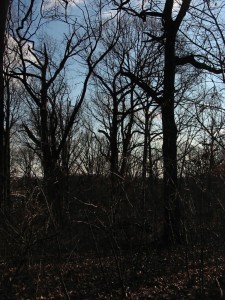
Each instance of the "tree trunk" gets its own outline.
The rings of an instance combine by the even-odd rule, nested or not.
[[[146,200],[146,190],[147,186],[146,186],[147,168],[148,151],[149,137],[149,115],[148,110],[149,109],[145,110],[145,115],[144,134],[144,140],[143,151],[142,170],[142,205],[141,205],[143,210],[145,210]]]
[[[11,97],[10,93],[9,80],[7,80],[6,84],[6,88],[7,94],[6,92],[5,107],[5,131],[4,160],[4,173],[5,177],[4,194],[5,203],[7,208],[10,208],[11,203],[10,194],[11,187],[10,170],[10,135],[11,131],[10,120],[10,101]]]
[[[58,159],[55,155],[55,151],[53,149],[55,145],[51,145],[50,133],[48,121],[49,115],[48,117],[47,98],[47,91],[45,87],[43,87],[42,92],[42,97],[41,101],[42,105],[40,110],[41,122],[41,145],[42,159],[42,163],[44,174],[45,196],[48,202],[49,207],[51,207],[51,211],[52,217],[57,227],[62,227],[62,195],[61,176],[58,165]]]
[[[118,145],[117,141],[118,127],[118,119],[117,121],[118,115],[118,108],[117,99],[118,98],[114,97],[113,102],[113,114],[112,125],[110,135],[110,153],[111,151],[110,158],[110,164],[111,192],[111,201],[110,205],[111,209],[111,220],[112,224],[114,224],[116,220],[116,215],[118,211],[118,202],[119,204],[118,197],[119,178],[118,165]]]
[[[178,187],[177,180],[177,130],[174,113],[174,97],[175,75],[175,70],[176,66],[175,61],[175,46],[176,32],[173,28],[173,24],[171,19],[171,25],[167,24],[168,31],[167,32],[167,37],[165,45],[165,58],[164,81],[164,86],[163,103],[161,109],[162,117],[163,139],[163,153],[164,173],[163,184],[165,215],[164,239],[166,243],[176,243],[180,241],[180,216],[178,192],[177,187]]]
[[[4,199],[5,177],[4,170],[5,170],[4,163],[5,165],[4,152],[4,86],[3,65],[3,59],[5,48],[5,34],[7,15],[9,4],[9,0],[2,0],[0,4],[0,206],[4,208]]]

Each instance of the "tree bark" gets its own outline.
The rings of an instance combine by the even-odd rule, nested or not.
[[[54,150],[55,145],[51,145],[50,132],[48,123],[48,119],[47,100],[46,102],[47,96],[44,92],[42,102],[42,106],[40,111],[41,121],[41,132],[42,162],[44,174],[45,194],[47,200],[52,210],[51,209],[52,216],[57,227],[62,228],[63,224],[62,214],[63,210],[63,186],[64,188],[63,179],[63,175],[58,164],[58,158]]]
[[[5,139],[4,146],[4,174],[5,178],[4,191],[4,200],[6,205],[5,206],[9,208],[10,208],[11,203],[10,194],[11,187],[10,168],[10,164],[11,160],[10,153],[10,135],[11,131],[10,120],[10,111],[11,113],[10,106],[10,101],[11,97],[10,93],[9,80],[7,80],[6,85],[6,99],[4,99],[5,105],[5,130],[4,141]]]
[[[176,68],[175,54],[176,36],[177,31],[174,25],[171,15],[166,18],[165,17],[166,37],[164,58],[165,63],[164,70],[164,81],[163,102],[161,107],[163,136],[163,162],[164,166],[163,175],[163,188],[164,202],[165,216],[164,241],[167,243],[176,243],[180,241],[180,215],[178,194],[177,173],[177,129],[174,112],[175,103],[174,92]]]
[[[5,33],[7,16],[9,4],[9,0],[2,0],[0,4],[0,206],[4,208],[4,197],[5,179],[4,169],[5,171],[4,163],[5,165],[4,152],[4,100],[4,86],[3,65],[3,59],[5,48]]]
[[[110,152],[111,150],[110,159],[110,167],[111,189],[111,201],[110,205],[111,209],[111,220],[112,224],[115,224],[116,220],[116,215],[118,211],[118,196],[119,180],[118,159],[118,143],[117,139],[118,129],[118,107],[117,98],[115,95],[113,98],[113,108],[112,125],[110,129]]]
[[[142,170],[142,203],[141,205],[143,210],[145,210],[146,206],[146,186],[147,168],[148,153],[149,137],[149,121],[150,117],[148,111],[148,109],[145,109],[145,115],[144,134],[144,140],[143,151]]]

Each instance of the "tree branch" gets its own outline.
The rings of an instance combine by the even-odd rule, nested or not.
[[[126,76],[129,78],[136,84],[141,88],[147,93],[148,97],[152,97],[156,103],[160,104],[162,99],[163,98],[159,98],[159,93],[158,93],[153,89],[146,83],[142,81],[135,75],[130,72],[121,71],[121,75]]]
[[[195,56],[192,54],[184,57],[176,57],[176,64],[179,65],[183,65],[190,64],[196,68],[198,69],[205,70],[206,70],[212,73],[217,74],[223,74],[224,72],[225,71],[221,68],[222,69],[218,69],[207,64],[203,62],[200,62],[196,60],[196,56]]]

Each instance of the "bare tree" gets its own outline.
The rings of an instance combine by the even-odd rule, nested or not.
[[[70,22],[67,13],[59,17],[64,21],[65,32],[60,53],[56,51],[56,43],[48,35],[44,39],[39,31],[43,25],[45,16],[43,16],[43,3],[35,6],[32,1],[29,8],[24,11],[24,5],[19,3],[24,16],[15,31],[12,25],[11,34],[15,45],[14,48],[15,54],[19,59],[17,66],[9,71],[9,75],[17,80],[24,88],[29,97],[30,107],[34,115],[37,110],[37,125],[36,132],[24,122],[23,127],[29,137],[39,150],[41,154],[41,158],[46,186],[46,194],[48,198],[52,203],[56,215],[60,215],[58,219],[61,219],[62,207],[62,193],[60,193],[60,183],[63,177],[62,170],[59,165],[59,161],[61,154],[65,152],[66,143],[85,97],[89,80],[92,73],[96,66],[111,50],[116,40],[117,30],[114,31],[108,48],[101,52],[100,47],[103,28],[109,20],[104,21],[100,13],[101,7],[96,10],[94,17],[89,13],[86,4],[79,8],[83,17],[80,22],[70,16]],[[80,60],[80,67],[84,70],[82,90],[73,107],[67,115],[67,120],[62,120],[60,107],[63,107],[63,93],[66,93],[64,86],[64,79],[66,67],[73,60]],[[38,23],[38,27],[33,31],[31,24]],[[59,128],[62,134],[59,137],[58,133]],[[97,26],[93,20],[98,20]]]
[[[0,8],[0,171],[0,195],[1,201],[0,199],[0,204],[3,208],[4,204],[4,197],[5,179],[4,169],[5,170],[4,164],[5,160],[4,155],[4,87],[3,64],[3,60],[5,49],[5,37],[6,23],[9,4],[9,0],[3,0],[5,1],[1,1]]]
[[[161,107],[163,135],[164,184],[165,220],[164,241],[171,242],[180,240],[181,229],[180,216],[180,204],[177,187],[177,129],[174,112],[175,106],[175,92],[176,74],[177,66],[181,65],[183,66],[188,64],[197,69],[201,69],[218,74],[222,74],[223,72],[221,65],[214,54],[208,57],[209,50],[206,40],[210,40],[210,32],[212,31],[207,32],[204,20],[207,20],[207,6],[206,2],[202,2],[195,11],[195,5],[191,6],[193,1],[189,0],[178,3],[172,0],[168,0],[158,5],[152,2],[149,4],[142,0],[142,4],[136,6],[130,1],[123,1],[120,3],[113,1],[119,11],[124,11],[143,20],[145,23],[147,18],[153,19],[158,26],[157,28],[152,26],[150,30],[146,32],[146,39],[151,43],[157,43],[159,48],[163,48],[163,72],[162,70],[163,81],[160,93],[155,90],[154,86],[148,83],[137,75],[130,72],[124,68],[123,75],[129,77],[149,94]],[[195,37],[203,28],[204,34],[200,37],[205,41],[203,44],[196,39],[193,42],[193,32]],[[178,43],[178,37],[183,34],[185,43]],[[193,28],[188,43],[187,33],[189,28]],[[198,24],[192,25],[194,15],[199,20]],[[196,50],[200,50],[200,56]],[[212,50],[212,44],[210,50]]]

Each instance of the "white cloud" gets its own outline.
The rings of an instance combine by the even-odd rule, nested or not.
[[[49,10],[55,8],[57,8],[63,5],[65,6],[66,2],[67,3],[69,7],[74,7],[78,4],[80,4],[84,2],[86,0],[66,0],[68,1],[64,0],[45,0],[43,4],[42,8],[45,12],[45,10]]]
[[[110,11],[106,11],[102,13],[103,19],[110,19],[114,17],[116,17],[114,16],[118,13],[117,12],[116,10],[108,10]]]
[[[19,46],[16,41],[12,36],[8,36],[7,47],[7,49],[5,57],[5,62],[6,66],[10,67],[11,70],[14,70],[21,66],[21,61],[20,50]],[[29,62],[37,63],[37,61],[35,57],[32,53],[31,51],[33,50],[33,44],[30,42],[25,42],[22,47],[21,45],[23,58],[26,63],[26,64],[30,64]]]

